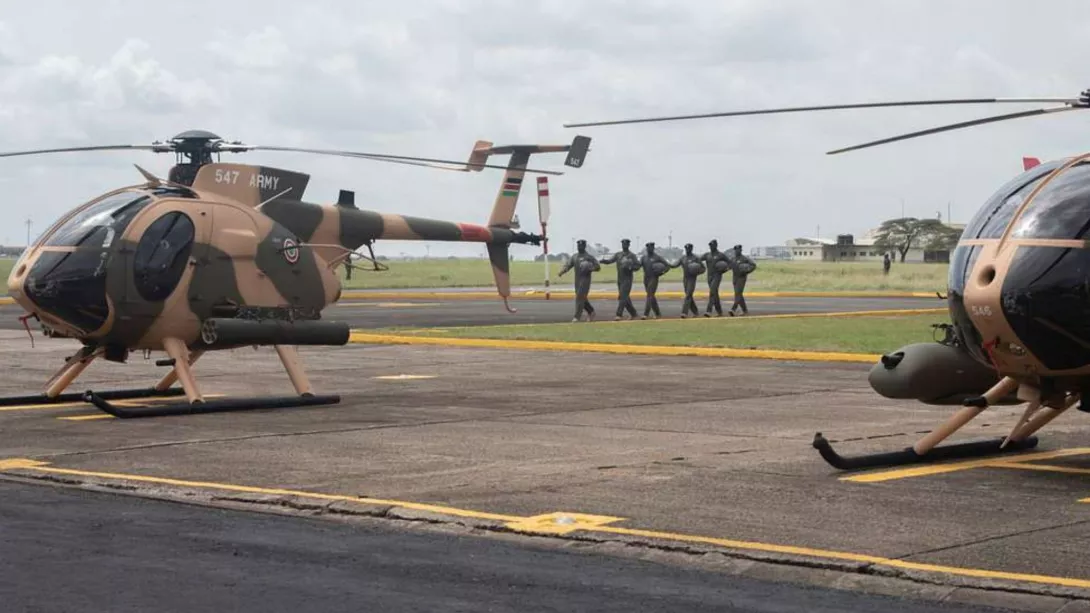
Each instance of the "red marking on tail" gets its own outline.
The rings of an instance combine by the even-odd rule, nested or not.
[[[462,240],[471,241],[487,242],[491,240],[492,236],[491,232],[485,227],[473,224],[461,223],[457,224],[462,236]]]
[[[1034,157],[1024,157],[1022,158],[1024,169],[1027,171],[1041,163],[1039,159]]]

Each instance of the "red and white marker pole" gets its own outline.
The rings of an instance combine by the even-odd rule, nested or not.
[[[538,209],[540,222],[542,230],[542,239],[545,270],[545,296],[546,300],[550,300],[550,282],[548,249],[547,226],[550,210],[548,182],[546,175],[537,177],[538,199]]]

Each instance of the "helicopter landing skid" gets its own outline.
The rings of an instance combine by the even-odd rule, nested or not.
[[[930,462],[935,460],[1004,454],[1036,448],[1038,440],[1034,433],[1074,405],[1079,399],[1080,394],[1069,394],[1062,398],[1046,402],[1037,394],[1029,394],[1030,401],[1025,411],[1005,437],[939,446],[941,442],[956,432],[996,402],[1019,389],[1022,384],[1010,377],[1005,377],[980,396],[967,400],[962,407],[934,430],[926,434],[912,446],[900,451],[848,457],[840,456],[820,432],[816,434],[812,444],[826,462],[838,469],[847,470]]]
[[[29,405],[44,405],[85,401],[85,394],[77,393],[62,393],[51,397],[44,393],[18,396],[0,397],[0,407],[6,406]],[[114,390],[97,393],[98,397],[107,400],[122,400],[144,398],[172,397],[184,394],[184,390],[180,388],[169,388],[162,390],[154,388],[143,388],[139,389]]]
[[[825,461],[835,468],[843,470],[854,470],[877,467],[889,467],[947,459],[977,457],[989,455],[1003,454],[1035,448],[1038,442],[1037,436],[1032,436],[1022,440],[1008,442],[1004,447],[1005,437],[940,446],[935,447],[922,454],[917,453],[912,447],[899,451],[869,454],[849,457],[840,456],[820,432],[814,436],[813,445]]]
[[[88,391],[81,395],[81,399],[92,404],[97,408],[108,414],[118,418],[124,419],[238,411],[338,404],[340,400],[340,395],[313,395],[230,398],[192,402],[162,403],[140,407],[130,406],[121,406],[114,404],[103,394]]]

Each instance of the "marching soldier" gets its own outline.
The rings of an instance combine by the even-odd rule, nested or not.
[[[645,247],[645,252],[641,258],[640,262],[643,273],[643,282],[646,293],[646,300],[644,313],[641,319],[645,319],[653,312],[656,318],[661,317],[661,312],[655,296],[658,285],[658,278],[667,272],[672,266],[660,255],[654,252],[655,242],[648,242]]]
[[[586,252],[586,241],[581,239],[577,241],[577,253],[573,254],[557,275],[562,276],[568,271],[574,268],[576,272],[574,281],[575,297],[575,315],[572,321],[578,322],[584,310],[587,314],[588,321],[593,321],[595,314],[595,310],[589,301],[589,295],[592,273],[600,270],[600,265],[596,258]]]
[[[683,283],[685,296],[683,304],[681,318],[686,318],[690,311],[694,317],[700,315],[693,296],[698,277],[705,272],[705,267],[700,256],[693,254],[693,244],[684,245],[685,253],[673,266],[682,268],[683,276]]]
[[[754,271],[756,267],[756,263],[750,258],[742,253],[742,245],[735,245],[733,248],[732,267],[732,280],[734,291],[734,301],[729,312],[731,316],[735,316],[735,310],[740,307],[742,315],[748,315],[748,309],[743,294],[748,275]]]
[[[600,260],[600,264],[616,264],[617,271],[618,305],[614,320],[621,320],[626,310],[630,319],[635,319],[638,313],[631,300],[630,294],[633,282],[634,272],[640,268],[639,256],[629,250],[630,240],[626,238],[621,240],[621,251]]]
[[[707,307],[704,316],[710,318],[713,308],[718,316],[722,316],[723,312],[719,296],[719,287],[723,275],[730,267],[730,261],[726,254],[718,250],[718,243],[716,239],[712,239],[709,243],[710,250],[702,256],[706,266],[709,295]]]

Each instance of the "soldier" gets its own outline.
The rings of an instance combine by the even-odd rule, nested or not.
[[[750,258],[742,253],[742,245],[735,245],[733,248],[732,267],[732,280],[734,291],[734,301],[729,312],[731,316],[735,316],[735,310],[740,307],[743,315],[748,315],[748,309],[743,296],[745,286],[748,275],[754,271],[756,267],[756,263]]]
[[[661,312],[655,296],[658,284],[658,278],[667,272],[672,266],[660,255],[654,252],[655,242],[648,242],[645,247],[645,253],[641,258],[640,263],[643,273],[643,282],[646,293],[646,300],[644,313],[641,319],[646,319],[653,311],[656,318],[661,317]]]
[[[891,261],[890,256],[888,252],[883,254],[883,274],[888,275],[891,265]]]
[[[699,310],[693,297],[698,277],[706,271],[700,256],[693,254],[693,244],[684,245],[685,253],[672,267],[682,267],[685,297],[682,310],[681,318],[687,318],[689,311],[695,317],[699,315]]]
[[[592,273],[600,270],[600,265],[596,258],[586,252],[586,241],[581,239],[577,241],[577,253],[572,255],[557,276],[563,276],[568,270],[575,269],[575,278],[574,282],[576,310],[572,322],[578,322],[584,310],[587,314],[588,321],[593,321],[595,314],[595,310],[589,301],[589,295]]]
[[[719,287],[723,275],[730,267],[730,261],[726,254],[718,250],[718,243],[716,239],[712,239],[709,243],[709,251],[702,256],[706,267],[709,296],[705,317],[710,317],[713,308],[718,316],[722,316],[723,312],[719,296]]]
[[[623,315],[627,310],[630,319],[635,319],[638,313],[631,300],[630,295],[635,270],[641,268],[638,256],[629,250],[630,240],[626,238],[621,241],[621,251],[600,260],[601,264],[616,264],[617,271],[618,303],[615,320],[621,320]]]

